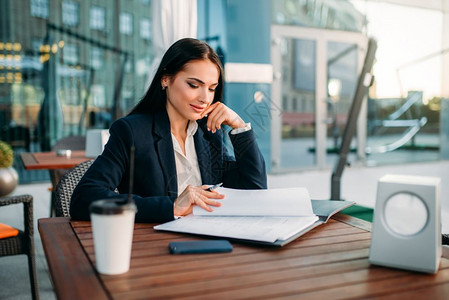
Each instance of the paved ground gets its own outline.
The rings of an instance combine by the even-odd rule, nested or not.
[[[436,176],[442,178],[442,200],[443,232],[449,233],[449,160],[429,163],[421,163],[376,167],[359,167],[347,168],[343,174],[341,193],[342,198],[346,200],[355,201],[360,205],[374,208],[377,184],[377,180],[385,174],[401,174],[431,176]],[[17,256],[0,258],[0,299],[9,300],[31,299],[30,294],[26,256]],[[269,188],[303,186],[308,188],[312,198],[317,199],[330,199],[330,182],[331,170],[323,170],[298,173],[269,175]],[[34,214],[35,220],[49,216],[49,207],[50,193],[48,189],[50,182],[46,183],[19,185],[13,194],[31,194],[34,198]],[[44,254],[38,233],[36,223],[35,232],[37,263],[39,287],[41,299],[55,299]],[[21,205],[2,207],[0,211],[0,222],[23,228],[22,209]]]

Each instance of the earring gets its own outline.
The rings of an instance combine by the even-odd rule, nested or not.
[[[162,87],[163,92],[166,88],[166,86],[162,86]]]

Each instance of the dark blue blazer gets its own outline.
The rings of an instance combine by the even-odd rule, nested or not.
[[[135,159],[133,197],[137,207],[136,222],[164,222],[174,219],[173,206],[178,193],[176,168],[169,119],[166,111],[157,113],[135,114],[122,118],[114,122],[110,129],[110,137],[102,153],[95,161],[82,178],[74,191],[71,199],[70,212],[72,218],[82,220],[89,220],[89,206],[94,200],[109,198],[126,198],[129,188],[129,160],[131,145],[135,145]],[[244,189],[267,189],[267,180],[264,160],[257,145],[253,130],[234,135],[228,134],[234,149],[234,157],[229,156],[223,141],[223,131],[219,130],[214,134],[206,130],[206,119],[198,121],[199,126],[194,138],[200,171],[203,184],[214,184],[222,182],[225,187]]]

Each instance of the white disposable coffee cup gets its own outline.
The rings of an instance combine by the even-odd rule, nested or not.
[[[97,271],[102,274],[113,275],[125,273],[129,270],[134,226],[135,214],[137,210],[135,204],[126,202],[122,199],[107,199],[93,202],[90,207],[90,213],[93,233],[95,254]]]

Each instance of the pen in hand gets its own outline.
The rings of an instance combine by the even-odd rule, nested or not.
[[[204,190],[211,192],[217,188],[222,186],[223,184],[224,183],[220,183],[216,184]]]

